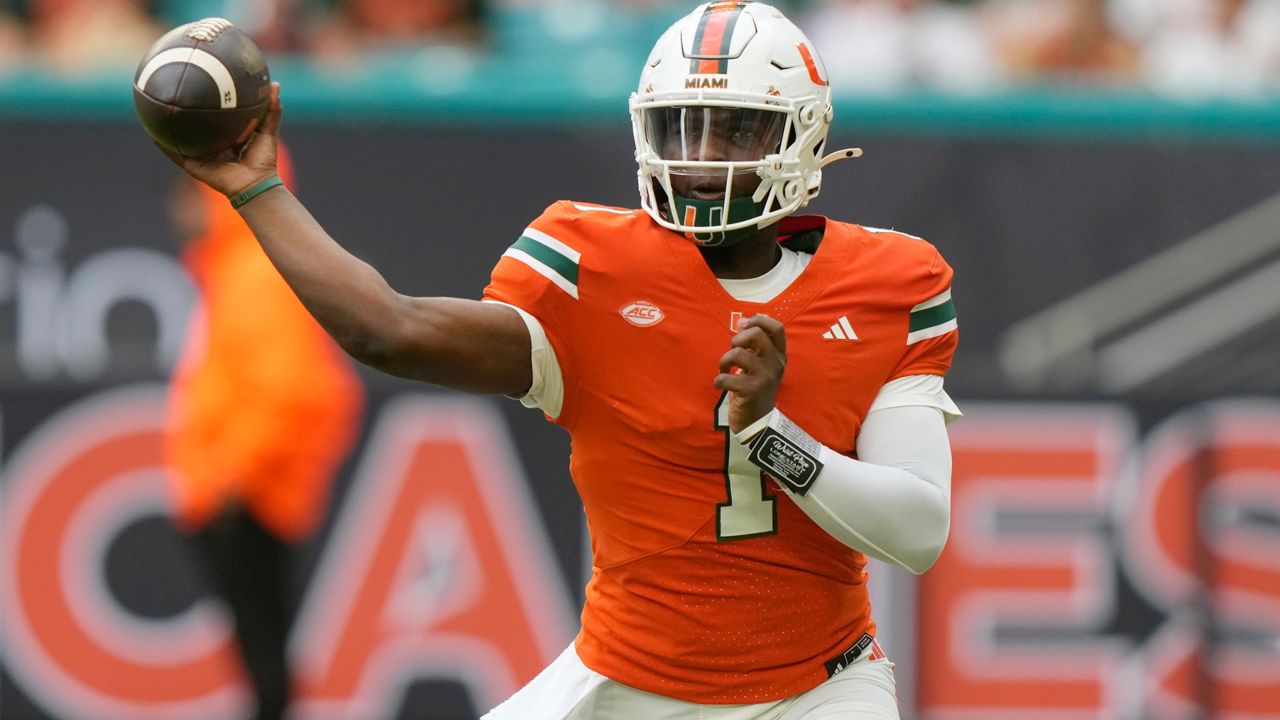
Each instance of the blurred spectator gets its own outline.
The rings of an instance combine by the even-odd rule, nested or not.
[[[39,63],[59,73],[80,74],[134,68],[148,47],[163,33],[164,29],[148,15],[141,0],[28,0],[28,11],[32,52]]]
[[[1143,53],[1143,71],[1146,84],[1159,93],[1188,98],[1215,96],[1247,97],[1276,92],[1280,87],[1280,3],[1275,0],[1195,0],[1174,3],[1156,14],[1152,27],[1152,35]]]
[[[310,28],[308,48],[321,59],[332,61],[362,53],[403,50],[430,43],[472,44],[482,37],[480,0],[341,0],[328,8]]]
[[[212,590],[227,604],[233,616],[238,647],[257,702],[256,720],[281,719],[292,691],[285,646],[292,619],[290,544],[309,538],[324,516],[334,473],[353,444],[364,395],[350,361],[305,310],[272,265],[227,198],[183,175],[174,189],[171,206],[173,222],[185,238],[184,259],[196,279],[201,301],[171,387],[167,453],[178,527],[190,534]]]
[[[1083,85],[1132,85],[1138,80],[1139,50],[1136,44],[1116,30],[1111,21],[1106,0],[1055,0],[1051,2],[1019,0],[995,0],[991,7],[1003,19],[1002,31],[995,32],[996,40],[1014,77],[1025,80]],[[1014,3],[1022,4],[1021,15],[1008,6]]]
[[[772,0],[793,14],[825,56],[838,92],[886,95],[923,89],[954,93],[999,92],[1013,82],[1148,89],[1175,97],[1252,97],[1280,93],[1280,0]],[[423,61],[434,66],[449,58],[470,57],[481,39],[498,43],[509,56],[542,58],[550,49],[588,58],[590,50],[624,52],[632,35],[647,34],[649,20],[688,10],[673,0],[0,0],[0,71],[26,65],[43,66],[66,75],[132,69],[145,49],[166,29],[204,17],[225,17],[247,32],[269,53],[303,53],[329,70],[359,67],[362,58],[394,64],[414,61],[425,50],[447,53]]]
[[[276,53],[297,50],[300,46],[299,33],[300,29],[299,16],[306,0],[153,0],[157,15],[168,28],[209,17],[221,17],[230,21],[247,34],[267,53]]]
[[[991,89],[1002,81],[1003,71],[985,35],[977,14],[959,4],[922,0],[823,0],[799,22],[824,57],[837,91],[885,93],[925,87],[957,92],[972,92]]]
[[[20,20],[16,12],[17,8],[0,1],[0,72],[4,72],[21,64],[27,51],[25,26]]]

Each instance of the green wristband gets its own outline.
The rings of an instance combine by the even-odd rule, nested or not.
[[[238,209],[260,195],[277,186],[283,185],[282,179],[277,175],[272,175],[238,194],[229,197],[233,209]]]

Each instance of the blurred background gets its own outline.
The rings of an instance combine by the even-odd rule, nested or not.
[[[956,426],[952,540],[937,567],[918,579],[876,566],[870,580],[882,637],[897,665],[906,720],[1265,720],[1280,714],[1280,0],[793,0],[780,6],[809,34],[826,62],[837,97],[831,147],[862,146],[865,158],[830,167],[815,211],[871,226],[896,228],[932,240],[955,267],[962,344],[947,386],[967,414]],[[209,16],[227,17],[257,39],[281,85],[299,195],[337,238],[408,293],[478,297],[496,258],[546,205],[559,198],[636,206],[627,95],[656,36],[693,4],[630,0],[0,0],[0,718],[76,720],[244,717],[251,699],[230,644],[229,613],[213,599],[174,530],[163,448],[167,390],[198,296],[181,256],[182,231],[169,211],[176,171],[152,146],[132,113],[130,81],[144,50],[170,26]],[[361,369],[369,399],[355,449],[341,469],[320,532],[305,545],[291,579],[298,718],[474,718],[526,681],[570,641],[589,568],[581,511],[567,474],[568,437],[517,403],[417,387]]]

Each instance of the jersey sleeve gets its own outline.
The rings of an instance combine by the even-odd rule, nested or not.
[[[889,382],[882,386],[868,411],[868,416],[880,410],[898,407],[930,407],[942,412],[947,425],[964,415],[959,408],[944,389],[943,377],[938,375],[908,375]]]
[[[585,235],[563,202],[551,206],[528,227],[503,254],[494,268],[483,296],[485,300],[503,303],[514,307],[536,320],[551,347],[562,377],[572,378],[572,347],[578,321],[578,280]],[[539,405],[552,420],[559,422],[565,417],[563,406],[551,408]]]
[[[889,381],[913,375],[944,375],[950,367],[958,340],[957,316],[952,296],[953,270],[933,246],[926,244],[927,252],[920,261],[914,262],[905,284],[909,294],[908,323],[904,352],[898,364],[889,377]]]
[[[526,311],[520,308],[493,300],[484,300],[510,307],[518,313],[525,324],[530,336],[532,375],[532,381],[530,387],[524,396],[516,398],[526,407],[541,409],[550,419],[555,420],[560,416],[563,405],[564,386],[562,374],[557,356],[540,322]]]

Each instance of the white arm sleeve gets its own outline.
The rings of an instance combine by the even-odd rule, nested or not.
[[[944,412],[936,407],[918,405],[889,407],[868,413],[857,440],[858,461],[822,446],[820,460],[825,465],[806,495],[798,495],[778,484],[809,517],[840,542],[867,555],[918,574],[930,568],[943,549],[949,530],[951,456]]]

